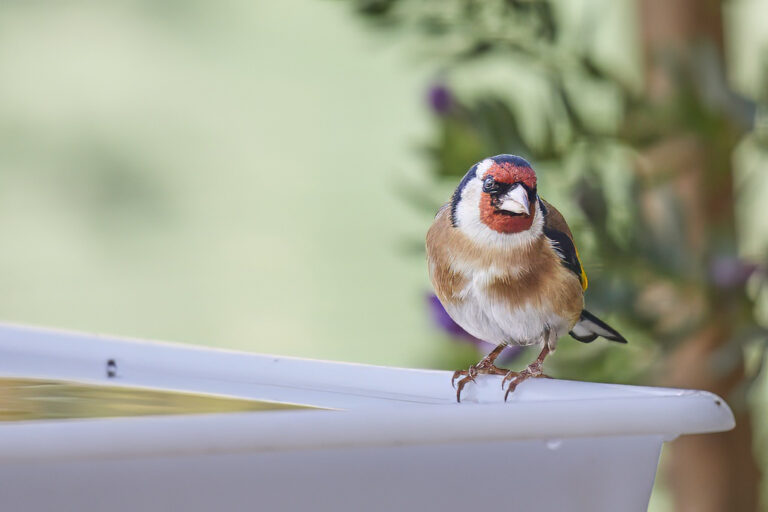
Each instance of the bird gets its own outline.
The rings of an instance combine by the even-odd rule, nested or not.
[[[450,317],[469,334],[497,346],[490,353],[466,370],[457,370],[451,379],[459,403],[464,386],[482,374],[503,375],[502,389],[507,385],[504,400],[526,379],[544,377],[543,362],[555,350],[558,339],[567,333],[580,342],[589,343],[600,337],[620,343],[628,343],[621,334],[584,308],[584,296],[588,283],[572,234],[562,214],[553,206],[538,195],[536,173],[528,161],[519,156],[503,154],[484,159],[471,167],[464,176],[448,201],[438,211],[426,237],[426,250],[429,276],[437,296]],[[541,346],[538,358],[521,371],[517,372],[495,366],[495,360],[506,346]]]

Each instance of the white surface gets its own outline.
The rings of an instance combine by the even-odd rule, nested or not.
[[[112,458],[25,464],[0,464],[0,509],[10,511],[96,511],[100,512],[189,511],[312,511],[412,511],[481,512],[490,510],[571,512],[576,511],[638,512],[646,509],[661,441],[652,437],[612,437],[599,440],[575,439],[562,441],[556,449],[548,449],[546,441],[510,441],[432,445],[323,449],[258,453],[242,450],[235,453],[202,453],[190,457],[173,456]]]
[[[311,510],[437,510],[500,503],[539,510],[638,511],[646,509],[662,443],[681,434],[722,431],[733,427],[733,416],[724,401],[706,392],[573,382],[540,379],[523,383],[505,404],[498,377],[478,378],[478,384],[466,386],[462,404],[456,404],[448,372],[400,369],[275,357],[126,340],[11,326],[0,326],[0,376],[23,376],[199,392],[342,409],[262,412],[230,414],[0,424],[0,510],[43,510],[56,504],[58,509],[109,510],[221,510],[226,509]],[[107,379],[106,362],[116,360],[117,378]]]

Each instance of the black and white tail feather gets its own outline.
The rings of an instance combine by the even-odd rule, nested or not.
[[[595,340],[598,336],[621,343],[627,343],[627,341],[621,334],[601,320],[586,310],[582,310],[579,321],[575,324],[573,328],[569,333],[574,339],[584,343],[589,343]]]

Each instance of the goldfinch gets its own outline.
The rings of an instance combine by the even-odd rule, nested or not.
[[[426,238],[429,275],[437,296],[452,319],[471,335],[498,346],[477,364],[453,374],[452,384],[459,378],[456,396],[460,402],[462,389],[479,374],[503,375],[502,387],[509,383],[504,399],[522,382],[528,378],[545,377],[542,367],[545,357],[555,350],[558,338],[567,332],[578,341],[588,343],[600,336],[613,341],[627,343],[622,335],[584,309],[584,293],[588,284],[569,228],[561,213],[537,195],[537,177],[531,165],[524,158],[504,154],[485,159],[470,168],[447,203],[439,210]],[[529,346],[538,345],[543,348],[536,360],[519,373],[496,367],[493,362],[507,345]]]

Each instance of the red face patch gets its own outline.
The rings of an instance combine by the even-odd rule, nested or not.
[[[537,184],[537,178],[535,173],[531,167],[522,167],[516,166],[510,163],[505,162],[498,164],[493,164],[484,175],[479,178],[483,179],[488,176],[492,176],[497,182],[511,184],[519,182],[523,183],[531,189],[535,189]]]
[[[532,225],[533,219],[533,215],[511,215],[501,212],[493,205],[491,196],[487,194],[483,194],[480,203],[480,218],[482,222],[495,231],[502,233],[517,233],[528,230]]]
[[[534,204],[531,204],[532,215],[512,215],[498,209],[494,204],[493,197],[487,193],[482,193],[480,200],[480,218],[482,222],[495,231],[508,234],[526,231],[532,227]],[[509,163],[493,164],[481,179],[491,176],[498,182],[507,184],[522,183],[532,190],[536,187],[537,181],[535,173],[530,167],[519,167]]]

